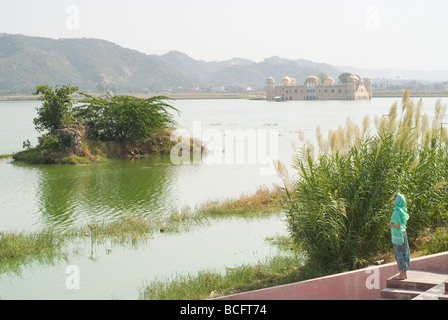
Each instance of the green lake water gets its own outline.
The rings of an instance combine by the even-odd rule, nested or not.
[[[308,139],[313,140],[316,127],[320,126],[324,132],[344,124],[348,116],[361,125],[364,115],[370,115],[373,127],[373,115],[384,115],[398,98],[379,98],[369,101],[315,101],[311,102],[293,101],[282,103],[242,100],[177,100],[174,104],[181,112],[176,118],[180,127],[192,135],[197,134],[208,139],[214,161],[184,164],[174,164],[170,156],[153,156],[130,160],[120,160],[88,165],[64,166],[26,165],[16,163],[10,159],[0,159],[0,230],[29,231],[52,228],[63,231],[78,225],[100,220],[112,221],[127,215],[160,216],[185,206],[193,208],[207,201],[235,198],[244,193],[250,194],[262,186],[270,187],[282,183],[276,173],[269,170],[266,154],[282,161],[293,175],[294,145],[299,145],[298,131],[302,130]],[[212,221],[176,234],[156,234],[136,247],[122,247],[108,243],[92,243],[90,239],[82,239],[71,248],[67,248],[67,259],[53,264],[36,264],[25,266],[20,274],[0,274],[0,299],[138,299],[138,287],[147,280],[173,276],[177,273],[196,272],[201,269],[215,269],[220,270],[244,263],[255,263],[279,252],[265,238],[288,233],[283,214],[266,218],[251,220],[236,218]],[[38,102],[0,102],[0,155],[20,151],[24,140],[29,139],[34,146],[38,135],[34,130],[32,122]],[[243,160],[225,158],[231,153],[225,138],[240,130],[247,134],[254,133],[257,142],[255,161],[251,161],[249,143],[243,144]],[[81,273],[80,289],[67,289],[67,267],[75,265]],[[436,98],[424,98],[424,111],[432,116]],[[276,142],[276,148],[272,148],[272,142]]]

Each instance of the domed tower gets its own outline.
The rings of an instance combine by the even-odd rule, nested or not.
[[[331,77],[327,77],[324,81],[324,83],[322,84],[327,85],[335,85],[335,79]]]
[[[306,89],[306,93],[305,100],[318,100],[318,97],[316,91],[316,86],[318,86],[320,81],[319,82],[319,78],[315,76],[309,76],[305,79],[304,83],[307,88]]]
[[[352,75],[347,78],[346,87],[347,85],[347,99],[351,100],[355,100],[356,98],[356,93],[358,89],[359,82],[359,78],[357,76],[353,75]]]
[[[369,95],[369,99],[373,98],[372,97],[372,86],[371,79],[367,77],[363,79],[365,80],[364,81],[365,87]]]
[[[318,85],[319,83],[319,78],[318,78],[315,76],[308,76],[305,80],[305,85],[308,86],[313,86],[313,87]]]
[[[358,83],[360,79],[356,76],[354,75],[352,75],[348,77],[347,82],[347,83],[352,84],[356,84]]]
[[[291,78],[287,76],[285,76],[282,80],[282,85],[285,86],[289,86],[291,81]]]
[[[267,80],[266,93],[266,100],[271,101],[269,100],[274,100],[275,96],[275,81],[273,77],[269,77]]]

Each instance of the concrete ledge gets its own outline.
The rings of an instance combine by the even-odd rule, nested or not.
[[[381,290],[386,287],[386,280],[392,276],[398,273],[397,264],[395,262],[386,264],[314,279],[273,287],[262,289],[216,298],[216,300],[375,300],[381,298]],[[411,259],[411,270],[440,271],[448,271],[448,252],[435,254]]]

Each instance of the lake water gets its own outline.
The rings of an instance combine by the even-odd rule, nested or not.
[[[214,152],[199,163],[175,164],[169,156],[156,156],[133,160],[122,160],[90,165],[64,166],[47,166],[17,164],[10,159],[0,159],[0,230],[30,231],[45,228],[53,228],[64,231],[80,223],[99,220],[113,220],[126,215],[165,215],[174,208],[194,207],[206,201],[237,197],[244,193],[253,193],[258,187],[282,183],[270,165],[273,159],[279,159],[292,171],[294,144],[299,144],[298,133],[301,129],[309,139],[313,140],[316,127],[320,126],[324,132],[344,125],[348,117],[360,124],[365,115],[373,116],[386,114],[393,102],[402,100],[398,98],[377,98],[369,101],[291,101],[280,103],[252,100],[178,100],[173,103],[181,112],[176,117],[180,128],[191,135],[203,138]],[[90,244],[89,240],[82,241],[78,255],[69,254],[69,260],[53,265],[36,265],[24,267],[21,275],[0,275],[0,299],[137,299],[138,288],[144,280],[172,276],[177,273],[192,272],[202,269],[224,268],[245,263],[253,263],[279,252],[264,239],[279,234],[286,234],[287,230],[283,217],[274,215],[273,217],[248,221],[239,219],[218,220],[179,234],[161,234],[136,248],[124,248],[107,244]],[[32,145],[36,145],[38,133],[34,130],[32,121],[40,102],[0,102],[0,155],[21,151],[23,141],[29,139]],[[68,265],[77,265],[81,271],[81,289],[68,290],[65,284],[67,277],[66,269]],[[424,98],[424,111],[432,116],[436,98]],[[248,138],[238,145],[238,138]]]

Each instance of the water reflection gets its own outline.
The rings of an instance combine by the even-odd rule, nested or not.
[[[172,197],[170,190],[176,175],[178,168],[170,163],[169,157],[161,157],[157,156],[132,160],[116,161],[92,165],[76,166],[32,166],[36,172],[37,183],[36,196],[43,225],[59,228],[66,227],[74,223],[80,223],[102,219],[110,221],[124,215],[146,215],[162,214],[170,209]]]
[[[77,224],[83,224],[101,220],[111,221],[127,215],[139,215],[148,216],[168,214],[185,206],[193,209],[207,201],[238,197],[242,194],[255,192],[258,187],[263,186],[271,187],[273,183],[281,183],[276,175],[259,175],[259,165],[194,164],[184,165],[174,165],[168,156],[151,156],[133,160],[120,160],[90,165],[62,166],[34,165],[26,165],[7,160],[0,160],[0,175],[4,183],[0,184],[0,209],[1,229],[6,230],[30,230],[48,227],[63,230]]]

